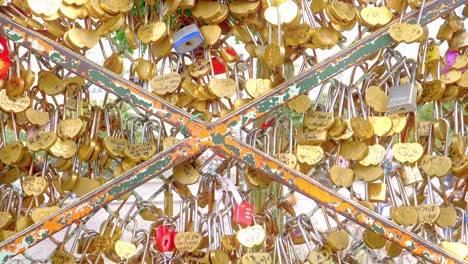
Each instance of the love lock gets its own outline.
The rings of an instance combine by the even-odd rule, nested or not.
[[[9,50],[7,44],[7,40],[5,37],[1,37],[0,39],[0,43],[2,46],[3,50],[0,54],[0,79],[5,79],[5,78],[8,74],[10,67],[11,69],[12,62],[9,56]]]
[[[245,201],[243,201],[239,204],[235,203],[234,204],[232,215],[232,220],[233,222],[242,226],[248,226],[252,225],[253,221],[253,205]]]
[[[213,69],[214,76],[215,75],[226,73],[226,68],[224,64],[217,58],[216,57],[213,57],[211,58]]]
[[[161,252],[166,252],[171,251],[175,249],[175,242],[174,244],[175,237],[177,233],[175,230],[170,229],[168,225],[159,225],[155,230],[155,240],[156,245]]]
[[[184,27],[176,32],[174,34],[174,49],[180,54],[184,54],[192,51],[199,47],[204,43],[204,39],[200,31],[200,30],[196,24],[191,24],[191,25]]]
[[[225,179],[225,184],[226,188],[232,193],[233,200],[232,223],[238,224],[242,226],[250,226],[253,224],[254,216],[254,210],[253,205],[243,199],[234,185],[229,179]]]

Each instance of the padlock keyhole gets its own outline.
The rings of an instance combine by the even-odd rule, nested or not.
[[[163,240],[163,246],[164,248],[168,248],[169,247],[170,239],[168,235],[164,235]]]
[[[187,41],[185,44],[188,46],[191,46],[192,44],[192,42],[191,41]]]

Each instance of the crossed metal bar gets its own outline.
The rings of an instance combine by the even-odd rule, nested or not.
[[[174,166],[210,148],[218,149],[226,155],[245,163],[250,166],[263,169],[273,179],[306,196],[368,229],[372,230],[417,255],[433,263],[463,263],[463,261],[439,247],[397,225],[385,218],[327,188],[297,171],[290,168],[262,152],[232,137],[232,133],[239,130],[243,126],[263,116],[297,96],[309,91],[324,81],[362,61],[380,49],[387,47],[393,43],[388,33],[388,29],[396,20],[364,38],[312,68],[308,71],[279,86],[273,91],[214,123],[208,123],[197,120],[190,121],[191,115],[168,103],[100,66],[36,32],[13,22],[7,17],[0,14],[0,33],[8,38],[43,57],[90,81],[96,85],[122,98],[131,104],[177,127],[186,124],[185,132],[191,136],[162,152],[123,175],[107,183],[39,223],[32,226],[0,244],[0,261],[4,262],[91,213],[100,209],[113,200],[130,191]],[[427,4],[424,8],[421,24],[426,24],[442,16],[463,4],[466,0],[437,0]],[[403,22],[415,22],[418,9],[404,16]]]

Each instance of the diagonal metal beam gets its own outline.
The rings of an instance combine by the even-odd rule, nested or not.
[[[144,162],[122,176],[116,178],[64,208],[42,221],[17,234],[4,242],[0,243],[0,263],[3,263],[10,258],[25,251],[30,247],[34,245],[94,212],[102,208],[107,204],[144,183],[158,176],[170,168],[199,153],[205,149],[205,145],[197,145],[193,138],[189,138],[154,156],[151,160]]]
[[[249,164],[253,163],[262,168],[280,182],[286,184],[310,197],[332,205],[332,209],[339,212],[352,219],[352,212],[359,213],[355,218],[361,217],[361,223],[385,224],[385,234],[389,239],[396,240],[392,233],[406,235],[402,239],[412,239],[403,229],[397,226],[393,227],[384,221],[375,221],[376,217],[354,203],[339,203],[344,199],[293,170],[292,170],[256,150],[244,145],[229,136],[232,131],[258,118],[297,95],[306,92],[327,78],[357,63],[361,59],[390,44],[391,40],[386,32],[388,26],[366,38],[365,42],[361,41],[312,69],[308,74],[299,76],[291,83],[285,84],[266,96],[255,101],[244,108],[225,118],[214,124],[206,125],[201,122],[191,122],[187,129],[197,138],[191,138],[158,155],[153,159],[141,165],[132,172],[103,186],[95,192],[27,230],[10,240],[0,244],[0,256],[2,261],[23,251],[31,245],[89,214],[123,193],[136,187],[151,178],[147,171],[160,172],[203,150],[210,145],[217,145],[225,152]],[[130,97],[129,102],[159,117],[176,126],[188,123],[189,115],[146,92],[96,65],[38,34],[13,23],[7,18],[0,15],[1,31],[16,42],[37,52],[42,56],[63,66],[73,72],[122,97]],[[423,243],[407,240],[418,245],[412,252],[433,262],[452,263],[459,261],[449,254],[443,254],[438,247],[428,247]],[[426,8],[422,21],[426,23],[446,13],[465,2],[459,1],[440,0],[430,3]],[[317,190],[327,195],[321,198],[313,195]],[[165,167],[159,164],[167,159],[171,160]],[[169,150],[176,151],[174,156],[169,156]],[[82,206],[87,209],[80,211]],[[407,248],[413,248],[411,243]],[[410,16],[414,18],[414,11]],[[371,224],[364,224],[367,228]]]
[[[300,193],[322,205],[338,213],[354,222],[383,236],[387,239],[405,248],[413,254],[421,257],[433,263],[463,263],[463,261],[443,249],[437,245],[432,243],[396,224],[376,213],[364,207],[356,202],[346,198],[334,191],[327,188],[318,182],[287,166],[279,162],[275,159],[264,153],[231,137],[226,137],[224,141],[217,145],[223,152],[254,168],[261,168],[274,180]]]
[[[265,115],[299,95],[307,92],[316,87],[323,82],[364,60],[379,50],[388,47],[394,43],[389,35],[388,29],[399,20],[395,20],[366,37],[358,41],[320,63],[314,66],[310,70],[299,75],[279,86],[271,92],[249,103],[216,122],[214,126],[221,124],[229,124],[228,129],[232,132],[238,130],[239,126],[245,125]],[[424,25],[441,17],[450,12],[454,9],[466,3],[466,0],[435,0],[425,5],[420,23]],[[414,10],[406,15],[402,21],[413,23],[417,20],[419,10]]]
[[[127,102],[177,127],[187,123],[191,115],[179,108],[170,104],[140,87],[121,77],[73,51],[33,30],[24,27],[14,22],[5,15],[0,13],[0,34],[4,35],[16,43],[36,53],[45,59],[59,65],[73,73],[84,78],[105,90],[122,98]],[[195,120],[187,125],[186,130],[188,133],[193,129],[201,128],[199,120]]]

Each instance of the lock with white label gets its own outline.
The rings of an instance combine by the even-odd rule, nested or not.
[[[174,49],[180,54],[184,54],[192,51],[204,44],[204,39],[200,31],[200,30],[196,24],[192,24],[182,28],[173,34],[174,40]]]

